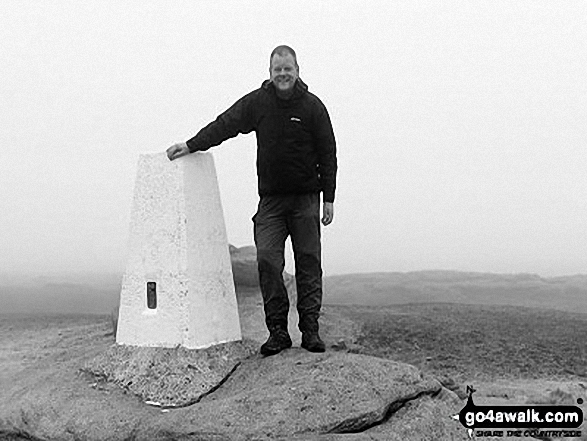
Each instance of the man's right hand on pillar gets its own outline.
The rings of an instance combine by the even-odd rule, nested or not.
[[[168,148],[166,152],[169,159],[169,160],[173,160],[186,155],[190,153],[186,143],[182,142],[183,143],[177,143]]]

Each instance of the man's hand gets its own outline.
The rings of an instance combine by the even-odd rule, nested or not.
[[[323,211],[322,224],[325,226],[329,225],[332,221],[334,216],[334,212],[333,203],[331,202],[324,202],[323,205]]]
[[[173,160],[186,155],[190,153],[186,143],[184,142],[182,143],[178,143],[168,148],[166,152],[169,159],[169,160]]]

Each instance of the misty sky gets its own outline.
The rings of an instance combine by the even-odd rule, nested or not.
[[[124,271],[132,195],[139,153],[163,151],[174,142],[184,141],[268,77],[269,53],[278,44],[289,44],[297,51],[301,77],[326,105],[330,113],[338,145],[339,170],[334,223],[323,230],[324,274],[435,269],[562,275],[587,272],[587,1],[566,1],[368,1],[294,1],[45,1],[1,0],[0,17],[0,272]],[[253,244],[251,218],[257,207],[254,134],[235,138],[213,149],[230,243],[238,246]]]

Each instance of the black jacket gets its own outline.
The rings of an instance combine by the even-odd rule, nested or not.
[[[298,78],[293,95],[289,100],[280,99],[276,94],[273,84],[266,80],[260,88],[244,96],[187,142],[190,152],[203,151],[241,133],[245,134],[255,130],[257,139],[257,166],[259,195],[294,194],[318,192],[323,191],[323,202],[334,202],[337,165],[335,139],[328,112],[319,98],[309,92],[306,85]]]

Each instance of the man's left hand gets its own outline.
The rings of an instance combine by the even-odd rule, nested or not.
[[[331,202],[324,202],[323,205],[323,216],[321,221],[324,226],[325,226],[329,225],[332,221],[334,216],[334,210],[333,203]]]

